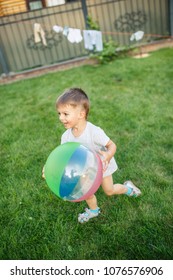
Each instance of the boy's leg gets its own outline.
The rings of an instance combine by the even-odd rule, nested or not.
[[[89,209],[94,210],[97,208],[98,208],[97,201],[97,199],[95,195],[93,195],[87,199],[86,202],[89,208]]]
[[[127,181],[123,184],[113,184],[113,180],[112,175],[111,175],[104,178],[103,177],[102,185],[103,189],[106,194],[111,196],[112,195],[126,194],[128,196],[136,197],[140,195],[141,195],[141,191],[130,181]]]
[[[110,176],[108,176],[104,178],[103,177],[102,183],[102,187],[105,193],[110,196],[118,194],[125,194],[127,191],[128,190],[126,186],[121,184],[113,184],[113,178],[111,174]]]
[[[112,175],[111,175],[104,178],[103,177],[102,183],[102,187],[105,193],[110,196],[114,195],[127,194],[125,195],[136,197],[140,195],[142,193],[141,192],[131,181],[127,181],[123,184],[113,184],[113,180]],[[79,213],[78,220],[81,224],[82,223],[89,221],[89,219],[99,216],[100,210],[97,205],[97,200],[95,195],[93,195],[85,201],[88,203],[89,208],[90,209],[86,208],[84,213],[80,214]]]

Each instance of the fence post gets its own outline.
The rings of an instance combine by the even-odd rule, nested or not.
[[[88,18],[87,20],[88,16],[88,12],[86,2],[86,0],[81,0],[82,4],[82,8],[85,22],[86,30],[88,27]]]
[[[173,36],[173,0],[170,0],[169,3],[170,8],[169,6],[170,10],[169,8],[170,11],[170,35]]]
[[[4,72],[7,76],[9,74],[9,70],[5,59],[3,53],[1,46],[0,49],[0,63],[2,66],[3,74]]]

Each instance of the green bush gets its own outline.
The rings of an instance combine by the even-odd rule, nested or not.
[[[103,50],[100,52],[94,53],[90,56],[93,57],[94,57],[98,59],[99,63],[104,64],[108,63],[109,62],[114,60],[118,55],[118,52],[117,54],[116,49],[118,46],[115,41],[114,41],[111,39],[109,39],[109,41],[103,43]]]

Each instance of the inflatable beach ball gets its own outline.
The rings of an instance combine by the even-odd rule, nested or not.
[[[54,149],[50,154],[46,162],[45,167],[45,177],[47,184],[54,194],[63,199],[74,202],[85,200],[90,196],[96,192],[100,185],[102,180],[102,163],[100,157],[94,152],[79,143],[75,142],[68,142],[61,145]]]

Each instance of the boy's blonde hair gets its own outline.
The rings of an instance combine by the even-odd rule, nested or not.
[[[87,117],[89,112],[90,104],[89,99],[87,95],[82,89],[78,88],[71,88],[67,90],[64,93],[58,97],[56,103],[56,108],[57,108],[61,105],[70,105],[74,107],[81,105],[85,111],[86,113],[86,119]]]

